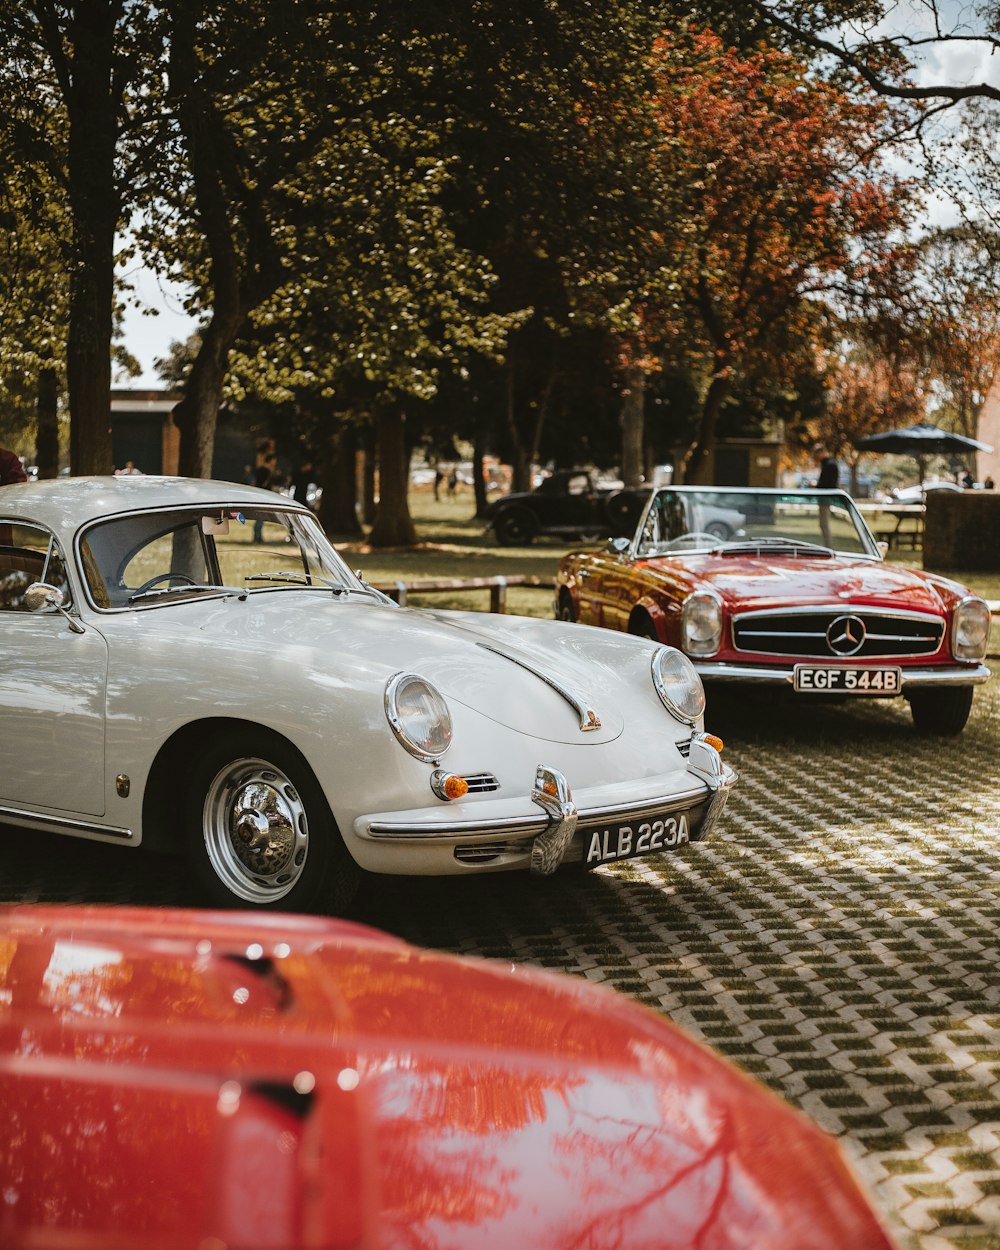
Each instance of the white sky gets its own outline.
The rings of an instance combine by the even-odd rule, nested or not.
[[[180,287],[162,282],[149,270],[129,268],[128,276],[136,296],[143,307],[153,308],[158,312],[156,316],[145,315],[130,301],[124,315],[122,342],[143,368],[141,376],[133,378],[120,373],[115,380],[116,385],[138,388],[158,388],[164,386],[154,370],[154,360],[167,355],[173,342],[185,340],[197,327],[197,323],[183,311]]]

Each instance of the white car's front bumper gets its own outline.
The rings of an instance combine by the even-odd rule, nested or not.
[[[688,840],[701,841],[715,828],[737,776],[703,734],[694,734],[686,769],[633,782],[580,790],[575,798],[566,779],[558,770],[539,765],[530,799],[536,810],[527,809],[524,800],[498,799],[477,803],[461,813],[440,807],[368,814],[355,820],[354,833],[364,840],[380,844],[382,871],[433,874],[467,870],[494,871],[528,867],[537,875],[551,875],[562,862],[584,862],[586,836],[612,828],[686,814],[690,830]],[[399,865],[391,863],[398,853]],[[665,843],[660,849],[674,849]]]

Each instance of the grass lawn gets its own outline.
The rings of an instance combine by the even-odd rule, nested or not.
[[[351,566],[360,569],[368,582],[379,584],[403,581],[525,575],[553,578],[562,555],[574,546],[555,539],[541,538],[525,548],[499,548],[490,529],[474,516],[473,494],[467,489],[436,501],[430,488],[411,492],[410,507],[421,541],[416,548],[374,551],[363,542],[337,543],[337,548]],[[552,594],[548,589],[516,588],[508,589],[508,610],[522,615],[552,617]],[[458,593],[410,594],[409,605],[488,610],[488,591]],[[969,573],[934,570],[963,583],[988,600],[1000,600],[1000,569],[993,573]],[[890,562],[921,569],[919,551],[892,552]],[[1000,653],[1000,617],[993,625],[990,653]]]

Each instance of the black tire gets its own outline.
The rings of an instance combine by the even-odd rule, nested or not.
[[[909,697],[911,712],[916,729],[921,733],[936,736],[954,736],[963,731],[969,717],[973,701],[974,691],[970,685],[930,690],[914,690]]]
[[[509,547],[530,545],[536,534],[538,528],[536,518],[524,507],[513,507],[501,511],[494,521],[493,526],[498,543],[502,546]]]
[[[557,613],[557,619],[568,622],[573,623],[577,622],[577,616],[571,595],[564,589],[560,592]]]
[[[186,846],[191,874],[199,893],[215,906],[340,913],[350,903],[360,882],[360,872],[347,851],[324,796],[305,760],[291,745],[267,730],[250,727],[229,732],[209,742],[201,754],[188,787],[185,827]]]
[[[604,510],[610,524],[612,536],[619,537],[632,537],[645,500],[637,497],[633,492],[623,489],[611,493],[604,502]]]

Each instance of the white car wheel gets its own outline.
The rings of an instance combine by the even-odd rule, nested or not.
[[[201,760],[194,782],[189,829],[192,867],[205,893],[219,906],[287,907],[302,910],[339,910],[355,893],[358,875],[335,826],[322,792],[304,763],[280,740],[249,731],[234,734],[212,747]]]

